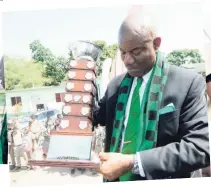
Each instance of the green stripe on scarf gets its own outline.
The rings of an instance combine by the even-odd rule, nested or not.
[[[160,103],[163,97],[163,90],[165,85],[167,81],[168,67],[169,69],[168,63],[164,61],[166,60],[160,52],[157,52],[156,62],[153,68],[152,73],[148,82],[146,86],[142,101],[141,100],[140,120],[140,124],[132,124],[139,127],[134,127],[134,129],[138,138],[136,138],[136,152],[143,151],[148,149],[152,149],[156,145],[157,141],[157,125],[159,120],[159,116],[157,111],[160,109]],[[126,107],[130,92],[133,81],[133,76],[132,78],[128,73],[123,80],[120,86],[120,90],[119,95],[117,100],[116,111],[111,142],[110,148],[110,152],[120,152],[119,148],[121,141],[121,135],[125,118],[125,113]],[[120,177],[120,181],[131,181],[135,179],[135,175],[130,172]],[[123,154],[131,154],[124,151],[123,150]]]

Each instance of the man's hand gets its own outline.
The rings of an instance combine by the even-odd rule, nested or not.
[[[99,156],[100,160],[102,163],[100,168],[99,169],[95,169],[95,171],[102,174],[104,178],[110,180],[108,181],[112,181],[131,170],[133,166],[133,155],[126,155],[119,153],[100,153]]]

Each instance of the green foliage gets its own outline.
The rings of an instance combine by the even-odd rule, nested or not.
[[[66,74],[68,70],[68,61],[63,58],[59,57],[61,58],[55,58],[54,60],[50,61],[46,61],[45,64],[45,70],[43,74],[43,76],[48,78],[49,79],[45,82],[45,86],[52,86],[52,85],[56,86],[60,84],[62,80],[66,77]]]
[[[6,90],[11,90],[17,88],[29,88],[41,86],[43,85],[45,80],[42,76],[42,66],[39,64],[34,63],[33,61],[29,61],[21,59],[6,57],[4,58],[5,68],[5,82]]]
[[[30,48],[32,52],[32,57],[38,64],[40,61],[43,66],[44,70],[42,75],[45,79],[44,85],[47,86],[56,86],[60,84],[64,79],[68,70],[68,59],[66,59],[63,57],[57,57],[53,55],[49,49],[44,47],[38,40],[36,40],[30,44]]]
[[[171,65],[172,64],[179,66],[186,63],[203,63],[204,61],[201,56],[199,50],[195,49],[184,49],[182,50],[175,50],[168,54],[168,61]]]
[[[31,50],[33,60],[28,61],[24,59],[11,58],[6,56],[4,57],[5,69],[5,84],[6,90],[9,90],[21,88],[30,88],[44,86],[56,86],[60,84],[66,77],[69,67],[69,60],[72,60],[73,58],[71,50],[69,50],[69,58],[67,59],[63,57],[57,57],[53,55],[51,51],[47,48],[43,46],[39,40],[34,40],[29,46]],[[103,62],[107,58],[114,58],[116,54],[117,50],[117,44],[107,45],[106,42],[98,40],[93,42],[98,45],[102,48],[102,54],[99,60],[98,65],[98,75],[100,75],[102,71],[101,67]]]
[[[30,49],[32,52],[32,57],[35,61],[36,62],[42,62],[49,61],[54,59],[54,57],[50,50],[49,49],[44,47],[40,42],[39,40],[37,40],[33,41],[30,45]]]
[[[41,86],[43,85],[45,80],[42,76],[42,72],[43,70],[42,65],[34,63],[33,61],[29,61],[21,59],[11,58],[6,56],[5,58],[4,56],[5,70],[5,82],[6,90],[10,90],[18,88],[29,88]]]

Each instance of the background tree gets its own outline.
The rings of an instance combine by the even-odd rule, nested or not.
[[[51,50],[47,48],[42,45],[39,40],[36,40],[32,42],[32,44],[31,42],[29,46],[32,53],[32,57],[35,61],[36,62],[44,62],[53,60],[55,58],[51,51],[49,51]]]
[[[175,50],[168,54],[168,61],[171,65],[172,64],[179,66],[186,63],[202,63],[205,61],[202,58],[201,54],[200,54],[199,50],[195,49],[184,49],[182,50]]]
[[[67,78],[66,76],[69,68],[69,61],[73,59],[72,51],[69,49],[69,59],[61,56],[57,57],[47,48],[41,44],[40,40],[36,40],[29,44],[29,48],[31,49],[32,55],[33,60],[29,60],[7,57],[6,55],[4,59],[5,67],[5,84],[6,90],[18,89],[23,88],[30,88],[44,86],[57,86]],[[107,58],[114,58],[117,52],[117,44],[107,45],[105,41],[98,40],[92,42],[98,45],[102,48],[102,53],[98,63],[97,64],[98,68],[97,74],[100,75],[102,71],[101,67],[103,62]]]
[[[43,75],[43,76],[47,78],[47,82],[46,80],[44,84],[46,86],[56,86],[60,84],[66,77],[66,76],[68,69],[68,62],[65,58],[61,57],[59,58],[55,58],[54,60],[48,61],[45,62],[45,69]]]
[[[17,88],[29,88],[43,86],[44,82],[45,82],[45,78],[42,77],[43,68],[41,64],[37,64],[32,61],[30,61],[22,59],[12,58],[6,56],[4,57],[5,69],[5,84],[6,90],[11,90]]]
[[[67,72],[68,70],[69,60],[63,57],[58,57],[54,56],[52,52],[47,48],[42,45],[39,40],[35,40],[30,44],[30,48],[32,52],[32,57],[35,61],[37,63],[41,63],[43,66],[43,71],[42,75],[45,79],[44,85],[47,86],[58,86],[66,77]]]

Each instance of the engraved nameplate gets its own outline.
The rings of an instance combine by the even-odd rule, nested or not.
[[[93,136],[76,136],[58,135],[51,135],[50,143],[48,152],[47,157],[47,159],[54,160],[59,160],[63,157],[64,158],[65,157],[69,158],[71,157],[76,158],[80,160],[90,160],[92,137]]]

